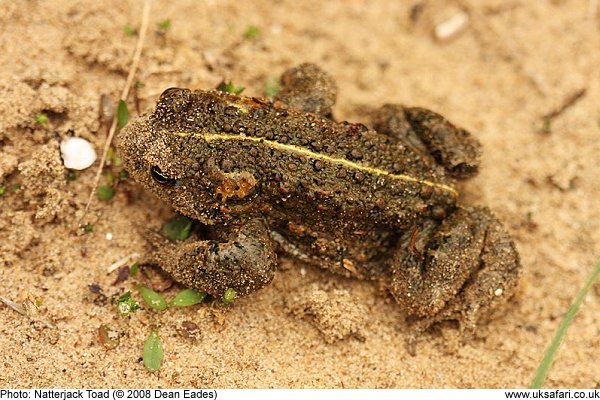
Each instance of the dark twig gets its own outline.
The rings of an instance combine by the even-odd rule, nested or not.
[[[553,110],[542,116],[543,126],[543,131],[549,134],[551,122],[556,118],[562,114],[569,108],[575,104],[585,95],[587,90],[586,87],[578,90],[574,93],[567,97],[559,107]]]
[[[544,115],[542,119],[554,119],[560,115],[569,108],[571,107],[578,101],[586,94],[586,87],[578,90],[570,96],[566,98],[560,107]]]

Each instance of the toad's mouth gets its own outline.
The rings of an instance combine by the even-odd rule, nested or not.
[[[448,185],[404,174],[396,174],[383,169],[378,168],[341,158],[334,157],[321,153],[315,152],[304,147],[295,145],[282,143],[260,137],[244,136],[232,134],[220,133],[196,132],[176,132],[164,131],[161,133],[184,138],[193,138],[203,140],[207,142],[226,141],[243,141],[255,143],[284,152],[290,153],[316,160],[318,160],[328,163],[341,165],[349,169],[377,176],[384,176],[396,180],[415,183],[431,187],[440,189],[449,193],[454,197],[458,197],[458,192],[452,187]]]

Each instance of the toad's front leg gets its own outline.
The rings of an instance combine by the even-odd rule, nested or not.
[[[154,238],[150,240],[155,248],[150,255],[150,261],[158,265],[180,283],[215,296],[220,296],[228,289],[234,289],[237,295],[242,296],[262,288],[272,280],[277,263],[274,245],[270,238],[268,230],[263,221],[257,218],[247,221],[242,224],[224,228],[218,232],[216,239],[206,240],[195,240],[189,239],[182,243],[169,242],[164,239]]]
[[[281,75],[281,89],[275,99],[304,112],[316,114],[331,118],[332,112],[332,108],[336,101],[337,89],[336,85],[333,79],[330,75],[315,64],[305,63],[287,70]]]
[[[519,258],[514,244],[502,224],[486,208],[474,208],[468,209],[458,208],[439,225],[432,221],[428,221],[403,237],[392,259],[392,281],[390,289],[397,301],[406,307],[411,314],[422,318],[416,329],[424,330],[436,322],[447,320],[458,320],[461,324],[461,328],[473,329],[478,320],[485,317],[513,294],[517,285],[520,268]]]

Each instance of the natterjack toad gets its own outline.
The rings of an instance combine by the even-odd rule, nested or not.
[[[244,296],[270,283],[277,265],[276,252],[281,251],[301,260],[347,276],[384,281],[397,301],[412,314],[422,318],[422,328],[441,320],[457,320],[471,327],[514,293],[520,268],[516,247],[504,227],[487,208],[458,206],[455,180],[470,177],[477,172],[481,146],[475,138],[432,111],[387,104],[375,115],[372,130],[361,124],[333,121],[330,117],[336,89],[330,77],[314,65],[304,64],[283,74],[283,88],[275,102],[210,90],[166,89],[154,110],[129,124],[120,134],[119,144],[131,177],[182,213],[203,225],[202,233],[182,243],[154,240],[150,258],[181,283],[220,297],[229,288]]]

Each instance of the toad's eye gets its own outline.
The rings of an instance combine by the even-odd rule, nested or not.
[[[164,174],[158,166],[151,166],[150,171],[151,174],[154,180],[159,183],[163,185],[171,186],[175,185],[176,181],[176,180]]]

